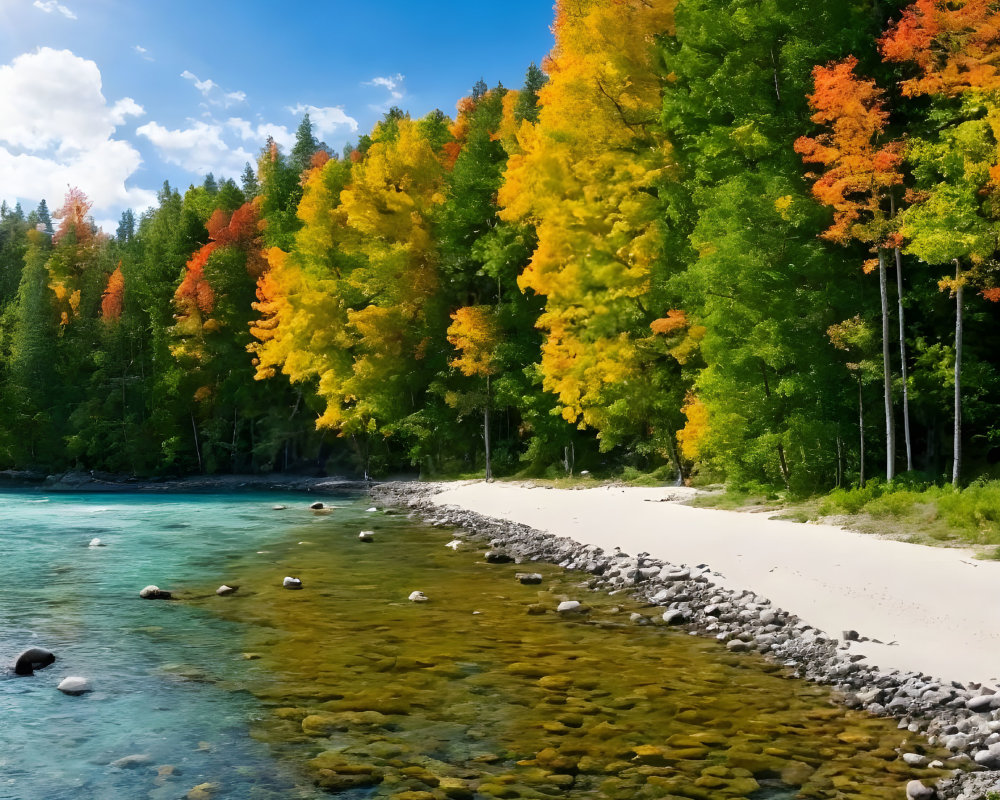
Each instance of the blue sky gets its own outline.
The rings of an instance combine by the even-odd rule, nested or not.
[[[309,111],[320,137],[337,150],[369,129],[392,103],[420,116],[437,107],[449,114],[478,78],[518,88],[530,61],[540,62],[551,47],[552,0],[402,2],[266,2],[111,0],[0,0],[0,198],[32,208],[43,195],[52,207],[58,207],[68,182],[90,194],[96,221],[112,229],[123,207],[146,207],[165,178],[183,189],[209,172],[237,177],[248,157],[252,162],[269,132],[281,143],[291,140],[303,112]]]

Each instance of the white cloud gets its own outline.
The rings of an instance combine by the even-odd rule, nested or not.
[[[192,82],[195,87],[211,105],[226,108],[246,102],[246,94],[241,91],[226,92],[218,83],[210,79],[201,80],[195,74],[188,70],[181,72],[181,77]]]
[[[148,54],[148,49],[139,45],[134,45],[132,49],[144,59],[151,62],[154,61],[153,57]]]
[[[89,195],[97,212],[129,205],[142,209],[155,201],[154,193],[125,186],[142,162],[139,152],[128,142],[114,137],[117,128],[131,117],[143,115],[143,108],[131,98],[123,98],[110,105],[102,92],[102,77],[97,65],[66,50],[43,49],[22,55],[0,68],[0,191],[5,199],[34,202],[44,198],[53,206],[59,206],[68,186],[78,186]]]
[[[254,162],[254,157],[242,147],[233,148],[222,138],[226,127],[220,123],[191,120],[187,128],[170,130],[156,122],[150,122],[138,128],[136,132],[150,141],[158,150],[161,157],[166,161],[180,166],[189,171],[204,175],[213,171],[219,178],[223,175],[232,177],[240,174],[246,162]]]
[[[244,141],[251,142],[258,148],[265,143],[268,136],[272,137],[278,144],[287,150],[294,146],[295,134],[285,126],[265,122],[254,124],[242,118],[229,118],[225,124],[231,129]]]
[[[33,5],[36,8],[48,14],[50,14],[56,11],[66,18],[72,20],[76,20],[77,16],[68,8],[55,0],[34,0]]]
[[[319,139],[334,139],[348,132],[355,133],[359,127],[357,120],[347,115],[341,107],[317,107],[313,105],[299,104],[288,109],[292,114],[301,115],[308,113],[315,133]]]
[[[385,89],[390,93],[388,99],[381,103],[374,103],[369,105],[370,108],[380,113],[385,113],[393,106],[398,104],[406,96],[402,85],[405,79],[404,75],[399,73],[389,76],[378,76],[369,81],[363,83],[362,85],[378,87]]]

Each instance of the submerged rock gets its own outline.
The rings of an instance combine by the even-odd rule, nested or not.
[[[89,681],[85,677],[71,676],[64,679],[58,684],[57,689],[65,694],[73,696],[80,695],[92,691],[92,687]]]
[[[361,531],[358,536],[360,541],[369,543],[374,541],[374,531]]]
[[[140,590],[139,597],[145,599],[170,599],[172,595],[170,591],[163,590],[154,585],[149,585]]]
[[[272,510],[286,510],[288,506],[284,505],[279,504],[272,506]]]
[[[543,577],[540,573],[517,573],[515,577],[521,584],[528,585],[534,585],[542,583]]]
[[[457,551],[462,544],[462,541],[458,538],[447,543],[445,546],[455,551]]]
[[[496,550],[491,550],[486,552],[485,557],[486,562],[498,564],[503,563],[512,563],[515,559],[504,551]]]
[[[145,766],[151,764],[153,760],[151,756],[147,754],[134,754],[117,759],[114,761],[110,762],[109,766],[119,769],[134,769],[141,766]]]
[[[284,588],[293,590],[302,589],[302,583],[300,579],[295,577],[286,576],[283,580],[282,584]]]
[[[559,603],[556,609],[558,613],[579,613],[585,609],[579,601],[571,600],[567,600]]]
[[[313,510],[321,510],[325,508],[325,503],[318,501],[311,504],[309,508]]]
[[[239,588],[238,586],[230,586],[226,584],[222,584],[216,591],[216,594],[220,596],[226,596],[231,595],[237,592]]]
[[[101,547],[105,546],[101,539],[96,537],[89,541],[88,547],[93,548]]]
[[[421,603],[428,602],[429,598],[421,591],[413,591],[408,598],[411,602]]]
[[[15,661],[14,670],[15,674],[21,676],[27,676],[32,675],[35,670],[42,669],[52,664],[56,659],[53,653],[43,648],[31,648],[22,652]]]

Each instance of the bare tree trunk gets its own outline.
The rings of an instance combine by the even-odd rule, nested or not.
[[[961,270],[959,261],[955,258],[954,262],[956,269],[956,288],[955,292],[956,302],[955,357],[954,380],[955,387],[954,396],[954,430],[953,453],[952,485],[957,487],[960,479],[962,450],[962,406],[961,383],[961,370],[963,343],[963,286],[961,280]]]
[[[193,412],[191,412],[190,417],[193,431],[195,448],[199,466],[199,472],[203,472],[202,458],[201,454],[198,434]]]
[[[668,453],[676,474],[674,486],[682,486],[684,482],[684,476],[682,466],[674,439],[673,434],[667,434]]]
[[[484,407],[484,432],[485,454],[485,477],[486,481],[492,481],[491,454],[490,431],[490,416],[491,394],[490,377],[487,373],[486,378],[486,399]]]
[[[900,250],[897,246],[894,250],[896,266],[899,337],[899,346],[901,358],[901,371],[903,398],[903,418],[907,471],[911,471],[913,467],[908,395],[908,373],[905,338],[905,323],[903,301],[903,294],[902,261]]]
[[[864,424],[863,399],[863,384],[859,373],[858,381],[859,391],[859,401],[858,405],[859,423],[859,435],[860,471],[859,482],[861,487],[864,487],[866,482],[865,469],[865,447]]]
[[[895,476],[895,438],[892,399],[888,301],[885,256],[884,250],[880,248],[878,252],[879,275],[882,323],[885,420],[886,428],[886,480],[891,481]]]
[[[779,471],[786,489],[790,492],[790,471],[788,467],[783,444],[780,443],[775,447],[779,458]],[[767,366],[765,361],[761,360],[761,366],[765,392],[765,398],[770,399],[771,395],[767,373]]]

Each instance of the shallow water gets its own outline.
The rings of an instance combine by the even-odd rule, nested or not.
[[[779,669],[753,656],[728,654],[719,644],[656,626],[632,625],[623,599],[589,594],[578,577],[541,564],[542,586],[522,586],[513,577],[524,566],[484,564],[480,548],[445,549],[453,533],[418,526],[400,516],[367,513],[368,498],[334,498],[332,513],[313,514],[303,495],[91,496],[4,494],[0,500],[0,661],[10,662],[22,648],[44,645],[58,655],[56,664],[31,678],[0,679],[0,798],[181,797],[194,786],[211,782],[213,798],[320,797],[326,787],[351,798],[609,797],[898,798],[905,781],[937,773],[910,769],[895,759],[897,748],[930,752],[921,741],[886,722],[833,706],[827,690],[783,677]],[[97,691],[79,698],[64,697],[54,687],[66,674],[91,677]],[[591,612],[568,620],[552,612],[562,597],[589,603]],[[136,592],[150,582],[177,592],[178,601],[141,601]],[[110,764],[129,755],[149,756],[148,763],[125,769]],[[235,596],[218,598],[213,590],[223,582],[241,585]],[[303,591],[281,589],[285,574],[302,578]],[[405,599],[413,589],[427,593],[431,602],[416,605]],[[373,544],[357,541],[360,529],[376,530]],[[87,548],[95,535],[109,546]]]

